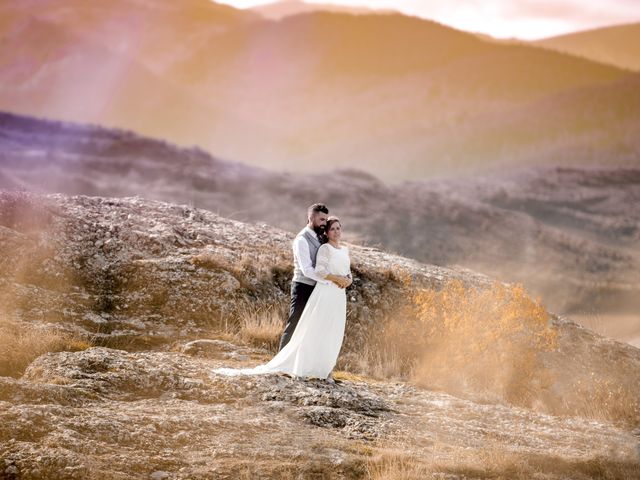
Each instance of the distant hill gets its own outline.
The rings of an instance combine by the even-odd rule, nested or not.
[[[216,142],[216,152],[251,163],[308,171],[320,163],[333,167],[352,165],[392,179],[403,179],[440,173],[457,166],[484,167],[502,150],[501,145],[494,145],[491,154],[475,161],[465,152],[460,155],[442,153],[439,145],[464,145],[466,140],[458,129],[471,120],[491,113],[496,117],[529,105],[533,101],[573,89],[605,84],[624,78],[628,74],[615,68],[524,45],[505,45],[481,41],[475,36],[431,22],[399,15],[368,15],[356,17],[322,12],[286,18],[279,23],[261,23],[234,30],[220,37],[212,48],[194,54],[167,73],[172,81],[202,96],[219,91],[225,91],[225,104],[234,105],[239,115],[270,127],[276,136],[275,141],[261,147],[255,140],[232,146],[222,139]]]
[[[537,45],[554,49],[600,62],[635,71],[640,71],[640,23],[631,23],[633,24],[617,25],[584,31],[548,38],[534,42]]]
[[[387,13],[392,13],[391,9],[375,9],[363,7],[356,7],[331,4],[310,3],[300,0],[284,0],[257,6],[251,8],[251,10],[258,13],[266,18],[277,20],[290,16],[302,13],[307,13],[317,11],[323,11],[356,14]]]
[[[232,113],[221,114],[221,110],[205,100],[195,98],[186,91],[166,80],[148,66],[122,53],[117,52],[90,38],[76,33],[48,20],[29,18],[15,24],[6,32],[0,51],[0,108],[19,113],[29,113],[40,117],[73,120],[113,127],[118,126],[140,126],[146,134],[164,137],[170,132],[173,139],[188,145],[199,143],[209,130],[223,120],[225,128],[237,131],[248,128],[248,122],[236,119]]]
[[[640,75],[633,75],[609,84],[567,91],[547,96],[522,106],[496,111],[486,111],[462,120],[455,128],[459,141],[452,141],[453,132],[424,138],[424,150],[429,150],[434,157],[448,160],[446,166],[451,170],[466,170],[483,164],[508,168],[521,166],[566,165],[621,165],[640,166],[640,137],[634,133],[640,131]],[[421,164],[419,159],[415,164],[405,163],[408,172],[418,170]]]
[[[21,28],[21,24],[34,19],[56,26],[65,31],[93,41],[114,52],[138,59],[155,72],[166,67],[192,49],[207,44],[214,35],[246,23],[261,20],[262,17],[250,11],[237,9],[207,0],[183,0],[176,2],[169,0],[112,0],[108,2],[87,2],[80,0],[62,0],[54,2],[43,0],[24,2],[17,0],[6,0],[0,6],[0,31],[6,33]],[[57,46],[53,38],[51,47]],[[48,44],[39,44],[43,49]]]
[[[612,168],[531,168],[429,182],[406,182],[391,186],[360,170],[325,170],[309,176],[280,173],[219,159],[198,148],[181,148],[128,132],[66,123],[50,122],[4,114],[0,116],[0,188],[106,196],[142,196],[151,199],[190,204],[241,221],[262,222],[294,232],[304,226],[306,205],[323,200],[343,219],[345,231],[351,241],[377,246],[421,261],[444,266],[462,265],[507,281],[519,281],[560,313],[610,312],[627,313],[638,311],[640,259],[637,253],[640,246],[640,210],[632,208],[640,197],[640,170]],[[640,338],[640,324],[630,334]]]
[[[223,158],[290,171],[313,172],[319,168],[356,167],[393,181],[428,177],[456,171],[480,170],[506,164],[517,166],[548,164],[634,165],[634,159],[616,152],[635,152],[635,137],[625,134],[639,113],[630,107],[624,123],[606,123],[612,136],[603,136],[601,127],[584,128],[579,108],[570,111],[561,129],[563,140],[530,133],[530,124],[544,124],[558,97],[569,98],[586,89],[608,89],[632,77],[624,70],[540,48],[483,41],[474,35],[421,19],[399,15],[353,15],[325,12],[293,15],[278,22],[260,20],[258,15],[212,5],[211,10],[200,1],[184,4],[173,20],[172,3],[158,0],[143,3],[122,0],[105,6],[86,2],[76,10],[71,0],[66,0],[49,9],[41,9],[38,3],[6,2],[2,5],[3,18],[13,18],[0,51],[0,109],[31,115],[122,127],[186,146],[198,145]],[[596,112],[601,119],[619,117],[619,102],[607,103],[605,94]],[[512,131],[506,143],[493,132],[478,150],[478,133],[489,128]],[[203,9],[210,13],[205,23],[199,19]],[[583,157],[574,152],[597,152]],[[127,39],[120,45],[114,38]]]

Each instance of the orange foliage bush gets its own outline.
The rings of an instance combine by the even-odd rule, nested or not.
[[[554,349],[557,344],[557,332],[550,324],[550,316],[543,306],[529,297],[521,285],[505,285],[497,282],[486,288],[467,287],[461,281],[450,281],[439,291],[421,289],[415,294],[414,299],[417,321],[412,336],[421,350],[412,375],[415,381],[429,386],[462,393],[471,391],[484,394],[488,400],[502,400],[529,407],[539,390],[549,387],[553,380],[541,361],[540,353]]]
[[[384,356],[386,360],[393,358],[396,371],[393,376],[408,378],[422,386],[464,396],[469,394],[487,401],[504,401],[523,406],[531,406],[534,400],[539,399],[541,390],[549,388],[553,382],[550,372],[544,365],[541,353],[557,348],[557,331],[551,324],[550,315],[540,303],[528,296],[522,285],[507,285],[496,282],[486,287],[465,286],[462,281],[452,280],[439,289],[417,289],[404,309],[382,326],[365,350]]]

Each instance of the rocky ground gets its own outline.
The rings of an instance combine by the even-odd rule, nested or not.
[[[106,478],[113,479],[146,478],[206,479],[231,478],[367,478],[377,458],[398,451],[433,470],[433,478],[466,478],[463,464],[455,462],[462,452],[508,455],[547,459],[546,478],[556,478],[552,464],[556,460],[577,465],[570,478],[591,478],[580,474],[580,463],[600,462],[605,472],[613,465],[627,473],[639,468],[640,446],[638,436],[610,424],[578,418],[563,419],[506,406],[481,405],[442,393],[418,389],[405,383],[354,379],[331,385],[321,381],[299,381],[280,374],[238,378],[212,375],[209,370],[219,365],[245,365],[266,359],[265,353],[220,341],[202,341],[180,344],[177,352],[134,352],[98,347],[79,352],[49,353],[34,360],[21,379],[2,378],[0,413],[2,421],[0,457],[4,462],[1,478]],[[480,472],[472,478],[497,478],[481,468],[498,469],[505,479],[517,465],[476,465]],[[244,350],[242,361],[229,355]],[[519,467],[526,473],[529,467],[525,463]]]
[[[416,289],[438,290],[454,279],[479,290],[492,283],[489,278],[467,270],[436,267],[366,247],[351,245],[355,284],[350,288],[347,332],[336,373],[338,384],[273,375],[237,378],[211,374],[218,366],[249,366],[265,361],[273,354],[268,344],[241,343],[235,333],[247,314],[287,304],[290,275],[290,232],[229,220],[202,209],[136,198],[110,198],[1,192],[0,196],[0,291],[3,320],[24,329],[41,328],[44,336],[59,330],[87,341],[86,347],[28,355],[24,367],[0,377],[0,479],[135,478],[453,478],[640,478],[640,410],[634,400],[640,397],[640,350],[598,335],[553,314],[546,326],[558,335],[554,350],[537,353],[552,381],[525,408],[496,393],[491,397],[473,388],[439,391],[400,373],[377,375],[363,360],[372,360],[367,346],[386,329],[403,323],[394,315]],[[10,346],[0,342],[2,356]]]
[[[290,244],[293,234],[262,224],[248,224],[227,219],[206,210],[135,197],[117,198],[33,194],[4,192],[0,200],[2,212],[0,228],[3,275],[0,279],[0,292],[6,314],[31,321],[54,322],[114,346],[116,341],[145,345],[222,330],[249,310],[288,302],[292,264]],[[450,279],[460,279],[470,284],[481,285],[489,281],[488,277],[463,269],[447,269],[384,253],[374,248],[353,246],[351,253],[354,270],[358,277],[349,293],[349,299],[361,322],[372,323],[383,313],[392,309],[396,300],[384,290],[403,290],[402,282],[393,275],[405,271],[417,285],[440,285]]]

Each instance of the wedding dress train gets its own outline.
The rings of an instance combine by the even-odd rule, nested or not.
[[[272,373],[285,373],[293,376],[326,379],[334,368],[342,345],[346,318],[346,292],[331,281],[327,284],[317,283],[308,300],[289,342],[267,363],[251,368],[217,368],[211,372],[228,376]],[[327,242],[319,248],[316,259],[316,272],[323,277],[327,274],[346,275],[350,273],[350,261],[347,247],[335,248]]]

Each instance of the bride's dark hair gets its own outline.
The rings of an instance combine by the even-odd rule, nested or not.
[[[326,232],[328,232],[331,227],[334,223],[339,223],[341,226],[341,222],[339,218],[335,216],[331,216],[327,219],[324,231],[321,238],[321,243],[323,244],[329,242],[328,237]]]

